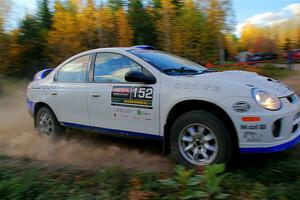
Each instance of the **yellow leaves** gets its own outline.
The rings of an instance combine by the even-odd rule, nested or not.
[[[193,1],[191,0],[185,0],[184,3],[185,8],[190,9],[195,9],[195,5]]]
[[[114,29],[114,22],[113,13],[112,9],[106,6],[101,8],[100,9],[97,13],[98,14],[97,16],[98,22],[101,28],[104,29],[110,30]]]
[[[127,15],[124,9],[122,8],[114,12],[109,6],[101,6],[100,8],[96,8],[93,0],[87,0],[85,5],[79,0],[69,0],[63,5],[58,1],[55,2],[55,12],[54,12],[52,28],[49,33],[48,36],[49,55],[52,55],[51,60],[57,64],[65,58],[70,56],[83,50],[101,47],[107,47],[119,45],[120,46],[130,46],[132,42],[133,34],[128,22]],[[73,9],[74,4],[78,9]]]
[[[52,30],[48,34],[48,43],[51,48],[50,50],[50,55],[54,55],[50,59],[56,64],[60,62],[67,57],[71,55],[81,51],[83,49],[81,43],[79,39],[80,34],[78,22],[78,16],[73,12],[62,6],[60,2],[56,1],[55,4],[55,13],[53,17],[53,21]]]
[[[124,10],[122,8],[118,10],[117,10],[115,14],[116,20],[117,29],[118,33],[118,45],[121,46],[130,46],[132,45],[133,33],[133,32],[130,26],[129,27],[128,19]]]
[[[291,43],[291,48],[298,48],[297,41],[298,37],[297,36],[297,30],[300,29],[300,24],[295,17],[282,23],[276,24],[271,25],[273,26],[258,26],[248,23],[243,26],[241,32],[240,44],[241,50],[244,50],[252,52],[274,52],[279,54],[283,53],[286,44],[286,40],[289,39]]]
[[[234,36],[231,34],[226,34],[225,37],[225,47],[227,50],[230,58],[233,59],[238,53],[238,43]]]
[[[98,38],[100,42],[100,47],[107,47],[116,46],[115,38],[116,34],[116,30],[114,21],[114,17],[112,9],[106,6],[105,7],[101,7],[97,12],[97,28]]]

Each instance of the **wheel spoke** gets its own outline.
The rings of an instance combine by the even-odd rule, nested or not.
[[[214,152],[216,151],[215,147],[207,143],[205,143],[204,146],[206,149],[211,151]]]
[[[193,127],[191,127],[186,130],[189,132],[192,137],[195,136],[196,132],[195,128]]]
[[[203,138],[205,142],[206,142],[210,141],[214,139],[213,135],[210,133],[209,134],[204,136]]]
[[[196,132],[200,135],[203,135],[205,128],[200,126],[198,126],[198,131]]]
[[[195,148],[193,151],[193,158],[196,162],[198,159],[198,152],[199,152],[198,148]]]
[[[193,144],[190,144],[186,147],[185,147],[184,151],[188,151],[193,148]]]
[[[201,148],[200,152],[201,150],[201,155],[202,155],[204,159],[208,160],[209,156],[208,156],[205,148]]]
[[[183,138],[182,136],[182,141],[187,142],[192,142],[193,140],[191,137],[185,136]]]

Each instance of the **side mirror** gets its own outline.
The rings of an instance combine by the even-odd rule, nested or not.
[[[146,75],[144,73],[137,71],[130,71],[125,74],[125,80],[129,82],[139,82],[147,84],[155,84],[156,82],[156,78],[152,76]]]

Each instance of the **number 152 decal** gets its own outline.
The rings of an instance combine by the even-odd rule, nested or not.
[[[131,93],[132,97],[132,99],[151,99],[152,101],[153,97],[153,88],[151,87],[132,87]]]
[[[111,105],[116,106],[136,107],[141,108],[152,109],[152,103],[154,91],[155,90],[151,87],[145,87],[125,86],[113,86],[111,94]]]

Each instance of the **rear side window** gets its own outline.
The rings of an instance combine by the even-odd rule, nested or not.
[[[60,69],[59,70],[56,77],[56,81],[61,82],[74,83],[78,83],[85,82],[86,72],[90,57],[90,55],[86,55],[75,59],[66,64]]]
[[[94,71],[94,81],[97,82],[126,82],[125,78],[124,78],[126,73],[130,71],[138,71],[142,72],[142,67],[137,63],[131,59],[125,56],[119,54],[113,53],[97,53],[95,62]]]

